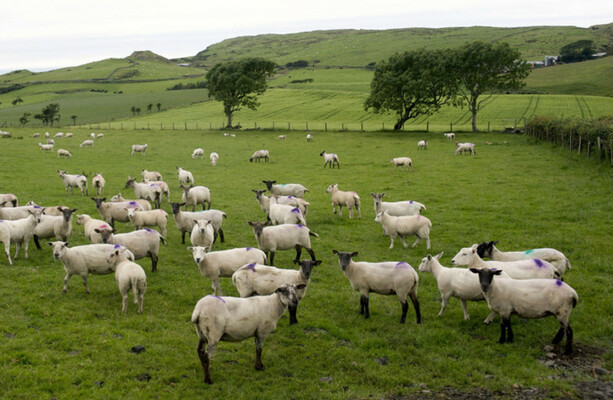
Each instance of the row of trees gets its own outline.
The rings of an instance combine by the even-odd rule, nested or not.
[[[142,111],[140,107],[134,106],[133,105],[130,109],[131,113],[132,111],[133,116],[140,115],[141,111]],[[147,111],[150,112],[152,111],[154,105],[151,103],[150,102],[147,106]],[[158,111],[162,110],[161,109],[161,103],[158,103],[155,105]]]

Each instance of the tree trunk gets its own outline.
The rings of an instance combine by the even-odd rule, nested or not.
[[[228,129],[232,129],[232,116],[233,112],[230,106],[225,106],[224,109],[224,113],[226,114],[227,118],[227,124],[226,128]]]
[[[479,131],[477,127],[477,115],[476,111],[471,111],[472,115],[472,132],[475,133]]]

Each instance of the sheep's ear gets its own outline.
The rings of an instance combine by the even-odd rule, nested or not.
[[[74,213],[79,209],[75,208],[71,210],[72,212],[73,213]]]
[[[499,243],[498,239],[497,241],[492,241],[491,244],[493,245],[497,245]]]
[[[180,206],[185,206],[186,204],[187,203],[183,202],[178,205]]]
[[[340,253],[336,250],[334,249],[333,248],[332,253],[337,255]]]
[[[427,258],[430,262],[432,259],[432,258],[431,254],[427,254]]]
[[[190,246],[188,246],[187,249],[189,251],[193,251],[194,247]]]
[[[293,263],[297,265],[300,264],[300,261],[296,259],[295,260],[294,258]]]
[[[492,269],[491,271],[493,275],[500,275],[502,272],[502,270],[496,270]]]
[[[370,191],[370,195],[373,197],[377,196],[376,195],[375,193],[371,192]]]
[[[313,266],[317,266],[321,264],[322,262],[322,260],[315,260],[312,264]]]
[[[254,226],[254,223],[250,221],[247,221],[247,224],[251,226]]]
[[[211,246],[206,246],[205,248],[204,246],[204,250],[207,254],[210,250],[211,248]]]
[[[307,285],[305,284],[298,284],[300,285],[296,285],[296,289],[301,290],[307,287]]]
[[[470,268],[469,270],[474,273],[478,274],[480,271],[479,269],[474,268]]]
[[[53,243],[51,242],[47,242],[48,247],[49,246],[53,246]]]
[[[438,254],[434,257],[438,260],[441,260],[439,259],[443,256],[444,252],[442,252]]]
[[[101,232],[98,228],[94,228],[94,231],[97,233],[101,233]]]
[[[354,257],[358,255],[360,253],[358,252],[352,252],[351,255],[351,257]]]
[[[69,242],[64,242],[64,246],[66,247],[72,244]]]

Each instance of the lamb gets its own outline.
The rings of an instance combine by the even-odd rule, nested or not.
[[[204,383],[212,384],[209,367],[212,354],[219,341],[240,341],[251,337],[255,338],[256,355],[255,370],[263,370],[261,355],[264,342],[266,338],[276,327],[279,318],[284,314],[288,307],[297,307],[298,299],[295,286],[291,284],[285,284],[276,290],[273,295],[244,298],[206,296],[198,301],[192,315],[192,323],[194,323],[199,340],[197,351],[204,373]]]
[[[215,231],[215,236],[219,235],[221,242],[225,241],[223,230],[221,227],[223,220],[223,218],[227,218],[226,214],[222,211],[211,209],[205,211],[195,212],[182,212],[180,208],[186,204],[184,203],[176,203],[172,202],[170,203],[175,221],[177,227],[181,233],[182,237],[182,244],[185,244],[185,233],[193,230],[194,220],[204,219],[209,220]]]
[[[83,175],[79,175],[67,174],[66,171],[61,170],[57,170],[60,178],[62,179],[65,186],[66,192],[68,192],[69,187],[73,195],[73,188],[77,187],[81,192],[83,196],[88,194],[88,188],[87,177]]]
[[[150,256],[152,264],[152,272],[156,272],[157,270],[160,241],[165,244],[164,238],[156,231],[148,228],[127,233],[115,234],[112,228],[109,227],[101,229],[96,228],[93,230],[101,235],[103,243],[121,245],[125,247],[133,253],[134,259],[138,259]]]
[[[402,166],[406,167],[408,173],[409,169],[409,166],[414,172],[414,169],[413,164],[411,158],[407,157],[396,157],[398,158],[394,158],[389,162],[395,165],[395,170],[400,166],[402,170]]]
[[[254,152],[252,156],[250,157],[249,161],[252,162],[255,160],[259,163],[261,159],[264,159],[267,163],[269,160],[269,151],[267,150],[259,150]]]
[[[163,181],[152,181],[145,179],[143,179],[141,183],[144,183],[157,186],[160,188],[161,192],[162,195],[166,197],[167,202],[169,202],[169,198],[170,194],[169,187],[167,183]],[[161,196],[160,199],[161,201]]]
[[[273,196],[292,196],[296,197],[303,198],[305,193],[309,191],[307,188],[300,184],[291,183],[287,184],[276,184],[276,181],[264,180],[262,181]]]
[[[52,248],[54,258],[61,261],[66,272],[62,293],[66,294],[68,281],[74,275],[80,275],[84,284],[86,293],[90,293],[87,280],[88,273],[99,275],[109,274],[114,272],[115,265],[109,264],[108,259],[109,255],[123,246],[118,245],[104,244],[94,244],[77,246],[69,248],[70,243],[59,241],[46,243]],[[133,256],[129,251],[126,258],[133,260]]]
[[[141,210],[146,211],[152,210],[151,204],[147,200],[143,199],[126,199],[122,197],[121,193],[116,194],[118,195],[113,196],[110,200],[110,202],[136,202],[140,206]]]
[[[30,239],[33,237],[34,231],[42,216],[42,209],[37,209],[33,211],[29,211],[29,217],[16,220],[0,220],[0,240],[4,245],[5,253],[8,259],[9,265],[13,265],[10,255],[10,244],[15,242],[16,248],[14,258],[16,259],[23,243],[24,248],[25,258],[29,259],[28,248]]]
[[[219,281],[219,277],[231,277],[235,271],[247,264],[264,264],[266,261],[266,254],[262,251],[253,247],[239,248],[210,252],[208,247],[195,246],[188,248],[192,253],[194,259],[202,275],[211,279],[211,286],[214,295],[222,296],[222,293]]]
[[[162,175],[157,171],[149,171],[146,169],[142,169],[141,176],[142,174],[143,179],[145,179],[151,181],[162,181]]]
[[[340,252],[334,249],[332,253],[339,256],[339,264],[343,272],[348,279],[353,289],[360,292],[360,314],[364,315],[365,319],[369,319],[369,293],[373,292],[384,295],[396,295],[402,307],[400,323],[405,323],[408,309],[407,297],[411,298],[416,314],[417,324],[421,323],[421,316],[419,302],[417,297],[418,275],[414,269],[406,262],[389,261],[376,263],[366,262],[356,262],[351,259],[357,256],[359,252]]]
[[[139,144],[133,144],[131,147],[131,155],[133,155],[136,153],[141,153],[143,156],[147,150],[148,144],[141,145]]]
[[[43,214],[40,221],[34,229],[33,239],[37,249],[41,249],[39,239],[46,239],[54,237],[58,240],[67,241],[72,234],[72,214],[78,210],[65,207],[57,207],[55,210],[63,213],[59,216]]]
[[[102,243],[102,238],[100,234],[95,232],[95,229],[104,229],[109,227],[106,221],[95,219],[90,216],[86,214],[77,215],[77,224],[84,226],[84,233],[87,239],[92,243],[97,244]]]
[[[306,135],[306,138],[307,142],[312,142],[313,140],[313,135],[310,133]]]
[[[276,196],[277,204],[285,204],[300,208],[299,209],[303,216],[306,216],[308,209],[309,203],[304,199],[292,196]],[[252,192],[256,193],[256,199],[262,210],[268,215],[269,211],[271,197],[263,194],[267,191],[263,190],[252,190]]]
[[[191,232],[190,239],[192,246],[211,247],[214,241],[215,236],[214,229],[209,220],[194,220],[194,224],[193,228]]]
[[[483,242],[478,246],[477,251],[481,258],[487,257],[495,261],[512,261],[536,258],[551,263],[557,271],[560,277],[563,277],[567,269],[571,269],[571,264],[565,255],[561,252],[552,248],[540,248],[523,251],[503,252],[497,249],[495,245],[499,242],[497,241],[492,241],[488,242]]]
[[[455,155],[462,154],[463,154],[467,152],[470,154],[475,155],[476,153],[475,148],[475,144],[473,143],[460,143],[456,142],[456,146]]]
[[[81,148],[86,147],[93,147],[94,145],[94,141],[90,139],[86,139],[88,140],[84,140],[80,145]]]
[[[287,136],[285,135],[279,135],[278,138],[278,140],[285,140]]]
[[[191,172],[180,167],[176,167],[178,175],[180,185],[193,185],[194,181],[194,178]]]
[[[204,155],[204,150],[201,148],[198,148],[194,149],[191,155],[192,158],[195,159],[199,157],[203,159]]]
[[[337,205],[339,209],[339,216],[342,216],[342,207],[345,206],[349,209],[349,219],[352,219],[353,215],[353,209],[355,206],[358,216],[356,217],[360,220],[361,216],[360,203],[360,199],[357,193],[352,191],[342,191],[338,189],[338,184],[333,184],[328,186],[326,192],[331,194],[332,208],[335,215],[337,212]]]
[[[11,193],[7,193],[5,194],[0,194],[0,206],[5,207],[17,207],[18,205],[18,200],[17,196]]]
[[[340,170],[340,165],[338,156],[334,153],[327,153],[325,150],[320,153],[320,156],[323,156],[325,161],[324,166],[324,168],[329,164],[331,168],[334,168],[335,163]]]
[[[135,193],[136,197],[140,199],[144,199],[153,202],[155,208],[161,208],[161,203],[162,189],[157,185],[149,183],[145,183],[135,182],[137,181],[129,176],[124,188],[133,188]]]
[[[63,149],[58,149],[57,153],[58,157],[59,158],[63,157],[68,158],[72,158],[72,154],[67,150]]]
[[[448,141],[452,141],[450,140],[455,139],[455,133],[451,132],[447,133],[443,133],[443,134],[447,139]]]
[[[193,184],[188,186],[180,186],[183,190],[183,195],[181,201],[185,203],[185,210],[187,210],[187,207],[191,205],[192,207],[192,211],[195,211],[196,205],[201,204],[203,210],[207,209],[207,204],[209,210],[211,206],[211,195],[210,191],[207,187],[203,186],[193,186]]]
[[[311,231],[307,227],[302,225],[284,224],[273,226],[268,226],[270,222],[254,222],[248,221],[247,223],[252,227],[258,243],[258,247],[268,255],[270,253],[269,261],[270,265],[274,265],[274,256],[276,251],[281,250],[296,249],[296,260],[300,259],[302,248],[306,249],[310,255],[312,260],[315,261],[316,257],[311,247],[310,236],[318,237],[320,236]]]
[[[560,323],[560,327],[552,342],[555,345],[559,344],[566,334],[565,354],[572,355],[573,330],[570,326],[569,319],[571,313],[578,301],[578,296],[575,290],[567,284],[559,280],[545,279],[532,279],[526,280],[504,279],[494,278],[502,272],[498,270],[470,268],[470,271],[478,275],[481,288],[490,309],[500,314],[501,320],[501,334],[498,343],[513,342],[514,337],[511,326],[510,316],[515,313],[521,318],[535,319],[545,317],[553,314]]]
[[[145,272],[141,266],[129,260],[126,249],[122,248],[116,250],[107,258],[107,262],[115,267],[115,277],[118,288],[122,297],[122,314],[127,312],[128,295],[130,288],[133,290],[134,299],[134,303],[138,305],[138,313],[141,314],[143,309],[143,300],[147,285]]]
[[[141,209],[139,204],[135,202],[105,202],[106,198],[91,198],[95,203],[98,210],[104,221],[114,228],[114,221],[125,222],[130,222],[127,214],[127,209],[132,208],[137,209]]]
[[[95,189],[98,196],[102,196],[105,187],[106,181],[103,177],[101,173],[97,173],[92,179],[92,185]]]
[[[559,278],[557,271],[553,265],[545,261],[538,259],[529,259],[514,261],[483,261],[479,256],[477,252],[478,245],[475,244],[471,247],[461,249],[452,260],[452,265],[465,265],[471,268],[481,268],[499,269],[505,271],[512,279],[552,279],[555,277]]]
[[[379,222],[382,224],[384,232],[389,235],[391,240],[390,249],[392,249],[395,238],[399,238],[406,249],[408,246],[404,239],[405,236],[418,236],[412,246],[414,248],[422,239],[426,240],[427,249],[430,250],[430,240],[429,235],[432,224],[429,219],[421,215],[413,216],[391,216],[385,211],[376,214],[375,222]]]
[[[269,211],[268,216],[273,225],[284,224],[298,224],[307,225],[306,221],[304,217],[299,208],[291,205],[282,204],[278,204],[275,197],[271,197],[269,201]]]
[[[417,147],[418,151],[420,149],[427,150],[428,144],[427,145],[427,140],[421,140],[417,142]]]
[[[135,208],[127,208],[126,210],[130,221],[135,229],[139,230],[148,227],[158,226],[160,230],[161,235],[166,238],[167,236],[167,228],[168,216],[167,212],[161,209],[151,210],[139,210]]]
[[[38,144],[42,152],[51,151],[55,150],[54,149],[54,145],[52,144],[44,144],[40,143]]]
[[[434,276],[437,282],[438,289],[441,295],[441,308],[438,315],[442,316],[445,310],[450,297],[457,297],[460,301],[465,321],[470,319],[467,309],[466,301],[480,301],[485,299],[481,291],[478,278],[473,275],[468,269],[462,268],[450,268],[442,266],[439,261],[443,254],[442,252],[433,257],[429,254],[421,260],[418,270],[421,272],[431,272]],[[492,311],[484,321],[484,324],[489,324],[495,317],[497,313]],[[502,276],[509,278],[507,274],[503,272]]]
[[[386,194],[385,192],[381,193],[374,193],[370,193],[374,200],[374,208],[376,214],[385,211],[392,216],[402,216],[419,215],[421,212],[426,210],[426,206],[421,203],[414,201],[384,202],[381,200]]]
[[[321,264],[322,260],[302,260],[294,263],[300,266],[300,270],[289,270],[253,263],[245,265],[236,271],[232,276],[232,281],[242,298],[254,295],[269,295],[275,292],[276,288],[288,283],[298,286],[304,286],[304,289],[297,289],[296,293],[300,302],[305,297],[307,288],[310,282],[313,267]],[[290,325],[298,323],[297,316],[297,306],[295,307],[289,307],[290,321]]]
[[[210,158],[211,164],[213,167],[216,166],[219,158],[219,154],[215,152],[211,152],[210,154]]]

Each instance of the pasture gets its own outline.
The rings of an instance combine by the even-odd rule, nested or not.
[[[455,144],[446,141],[441,133],[345,132],[313,132],[314,142],[306,143],[304,132],[290,131],[284,141],[276,140],[279,132],[238,131],[236,138],[222,136],[222,131],[188,131],[100,130],[106,135],[91,148],[79,148],[79,144],[92,130],[74,130],[75,138],[56,140],[55,149],[65,148],[73,154],[72,159],[58,159],[56,153],[42,154],[30,129],[11,129],[13,139],[1,139],[0,193],[16,193],[22,205],[31,200],[42,205],[67,205],[98,219],[99,215],[90,197],[66,194],[56,169],[90,176],[101,171],[107,180],[106,198],[118,193],[133,199],[133,190],[124,188],[128,175],[140,177],[141,168],[160,171],[170,186],[172,202],[180,200],[176,166],[191,170],[198,185],[206,185],[212,192],[212,207],[228,214],[223,226],[227,242],[214,244],[213,250],[257,245],[247,221],[265,220],[251,189],[265,189],[262,180],[302,183],[310,190],[305,197],[312,204],[306,217],[309,227],[321,236],[312,240],[313,248],[322,265],[315,268],[307,295],[298,308],[298,324],[290,327],[287,315],[281,318],[275,332],[267,338],[263,353],[264,372],[254,371],[254,342],[220,343],[211,361],[212,386],[205,385],[196,351],[197,339],[190,317],[197,300],[211,292],[210,281],[201,276],[170,215],[167,244],[161,248],[158,272],[152,274],[149,259],[138,260],[147,273],[148,286],[142,316],[131,301],[126,315],[121,313],[121,299],[112,275],[88,276],[91,294],[87,295],[78,276],[70,280],[67,294],[60,293],[65,272],[46,245],[40,252],[31,244],[29,261],[20,256],[12,266],[0,258],[0,394],[3,399],[31,399],[35,398],[144,399],[226,398],[243,399],[294,398],[298,399],[397,398],[412,395],[435,396],[441,390],[502,392],[509,396],[527,389],[539,397],[575,396],[581,382],[594,382],[594,366],[613,370],[610,262],[612,258],[613,171],[607,166],[544,143],[530,146],[525,136],[494,134],[458,134],[457,140],[476,142],[476,156],[454,156]],[[573,266],[564,279],[579,292],[579,303],[571,315],[576,347],[575,357],[563,357],[561,348],[555,347],[554,368],[545,365],[548,345],[559,327],[554,318],[524,321],[513,317],[515,343],[500,345],[498,319],[488,327],[481,323],[489,311],[485,302],[467,304],[471,319],[464,322],[458,299],[451,300],[444,315],[439,317],[440,298],[433,275],[421,272],[418,292],[423,322],[418,326],[411,306],[404,326],[398,323],[401,308],[394,296],[371,295],[369,320],[359,315],[359,294],[352,290],[331,250],[359,251],[358,261],[406,261],[416,269],[427,252],[424,243],[405,250],[398,241],[392,251],[375,218],[370,192],[387,192],[386,201],[414,200],[424,203],[433,226],[431,255],[444,251],[441,261],[445,267],[460,249],[485,240],[500,240],[500,250],[520,250],[550,246],[564,252]],[[337,182],[341,190],[354,190],[361,196],[362,220],[333,215],[326,186]],[[402,156],[412,157],[416,172],[395,171],[389,159]],[[322,149],[339,154],[341,169],[323,169]],[[277,267],[293,268],[294,251],[282,251],[274,256]],[[257,149],[269,149],[270,163],[249,163],[248,157]],[[75,224],[71,245],[87,244],[82,227]],[[150,145],[145,155],[129,156],[132,143]],[[238,294],[228,278],[220,279],[224,295]],[[205,160],[194,160],[189,156],[196,146],[205,149]],[[217,167],[211,167],[206,157],[213,150],[221,155]],[[416,150],[417,141],[428,138],[428,150]],[[135,345],[145,346],[146,351],[137,355],[130,350]],[[117,222],[117,231],[126,232],[132,228]],[[162,207],[171,214],[165,200]]]

